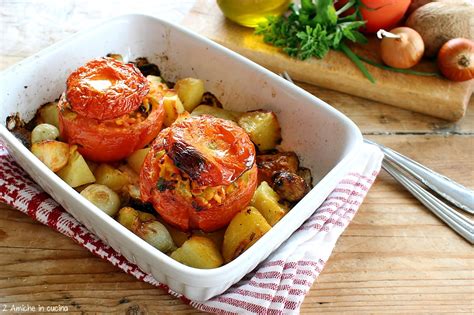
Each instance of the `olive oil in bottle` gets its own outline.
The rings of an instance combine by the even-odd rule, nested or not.
[[[226,17],[235,22],[244,26],[251,27],[256,27],[259,23],[265,21],[266,16],[278,16],[283,14],[288,8],[291,0],[217,0],[218,5]]]

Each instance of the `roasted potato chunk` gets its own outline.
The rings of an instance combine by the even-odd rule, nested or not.
[[[144,160],[146,156],[150,150],[150,148],[145,148],[137,150],[133,153],[126,159],[129,166],[138,174],[140,173]]]
[[[206,237],[194,235],[191,238],[184,242],[182,246],[174,251],[171,255],[172,258],[188,266],[196,268],[205,269],[217,268],[223,264],[223,259],[219,250],[214,242]]]
[[[99,165],[98,163],[90,160],[86,160],[86,162],[88,166],[92,173],[94,173],[97,168]]]
[[[52,140],[48,140],[36,143],[33,143],[31,149],[32,153],[39,159],[50,169],[54,172],[58,171],[65,167],[68,161],[70,148],[69,144],[63,142]]]
[[[61,177],[68,185],[74,188],[82,185],[95,182],[95,178],[88,165],[82,156],[78,151],[77,153],[77,147],[73,146],[70,150],[69,158],[67,164],[62,169],[57,172],[57,175]]]
[[[224,229],[220,229],[212,232],[205,232],[201,230],[194,230],[192,233],[192,235],[203,236],[210,239],[216,244],[218,248],[221,248],[222,246],[223,240],[224,238],[225,228]]]
[[[265,181],[260,184],[255,192],[251,202],[251,206],[255,207],[263,216],[270,225],[273,226],[286,214],[288,210],[286,206],[282,205],[278,202],[280,197]]]
[[[271,229],[271,227],[259,211],[253,207],[249,207],[239,212],[233,219],[232,219],[225,232],[224,239],[222,247],[222,251],[225,262],[229,262],[237,257],[251,246],[266,233]]]
[[[148,75],[146,77],[149,83],[150,89],[149,94],[151,95],[162,94],[169,89],[168,88],[168,87],[162,79],[161,77],[153,75]]]
[[[300,200],[309,192],[310,188],[302,177],[294,173],[286,171],[280,171],[273,174],[273,184],[272,186],[281,199],[284,199],[290,202],[295,202]]]
[[[37,124],[46,123],[54,126],[59,129],[59,116],[57,102],[51,102],[44,105],[38,110],[37,123]]]
[[[257,146],[260,151],[265,151],[275,149],[277,145],[281,143],[281,129],[277,117],[274,112],[263,110],[253,111],[242,114],[238,120],[238,124],[249,134],[250,138]]]
[[[256,161],[258,169],[258,179],[259,183],[265,181],[268,183],[272,183],[272,177],[274,173],[280,171],[284,170],[295,173],[297,172],[299,165],[299,160],[297,156],[294,152],[278,152],[280,153],[273,154],[259,155],[256,157]]]
[[[122,164],[117,167],[118,170],[125,174],[128,178],[128,183],[133,184],[139,184],[139,172],[137,173],[128,163],[126,164]]]
[[[237,122],[238,118],[239,117],[241,113],[230,111],[220,108],[207,105],[199,105],[192,111],[191,115],[194,116],[198,116],[206,114],[209,115],[219,118]]]
[[[165,112],[164,126],[168,127],[178,118],[179,114],[183,113],[185,110],[183,105],[180,99],[176,93],[176,92],[172,90],[168,90],[163,97],[163,104]]]
[[[205,92],[204,83],[202,80],[194,78],[185,78],[177,81],[174,87],[179,97],[183,104],[186,111],[191,112],[196,106],[200,104],[204,93]]]
[[[104,163],[99,165],[95,170],[94,175],[96,179],[96,183],[99,184],[105,185],[111,189],[115,191],[120,191],[123,187],[129,183],[128,176],[120,170],[113,167],[109,165]]]

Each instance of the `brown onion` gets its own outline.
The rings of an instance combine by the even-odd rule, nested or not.
[[[403,69],[411,68],[419,62],[423,55],[424,51],[424,43],[420,35],[413,29],[406,27],[397,27],[389,32],[381,31],[383,38],[381,42],[381,56],[384,63],[391,67]]]
[[[443,75],[449,79],[455,81],[466,81],[474,78],[474,43],[472,40],[461,38],[457,38],[455,39],[451,39],[442,46],[438,54],[438,66]]]

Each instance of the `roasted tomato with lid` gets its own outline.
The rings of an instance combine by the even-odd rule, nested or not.
[[[133,64],[126,64],[112,58],[101,58],[90,61],[83,66],[78,68],[68,77],[67,82],[66,98],[74,112],[86,117],[102,120],[115,118],[131,112],[137,109],[140,105],[143,99],[148,93],[150,88],[147,80]]]
[[[164,110],[162,102],[162,94],[158,91],[150,92],[150,86],[147,80],[133,64],[126,64],[111,58],[101,58],[90,61],[73,72],[68,78],[66,91],[62,96],[58,104],[61,137],[68,143],[78,145],[78,150],[85,158],[99,162],[108,162],[120,160],[146,145],[154,139],[161,129],[164,118]]]
[[[140,176],[140,188],[142,200],[153,204],[156,211],[169,223],[183,230],[196,229],[201,229],[207,232],[216,230],[227,225],[236,213],[248,205],[255,191],[257,183],[257,169],[255,163],[255,149],[247,134],[238,125],[225,120],[209,116],[198,116],[185,119],[177,122],[161,132],[153,143],[150,151],[145,159]]]

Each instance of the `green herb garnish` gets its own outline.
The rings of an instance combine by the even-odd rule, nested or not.
[[[290,4],[290,15],[279,17],[268,17],[266,21],[258,25],[255,31],[256,34],[263,35],[264,42],[268,43],[280,48],[290,56],[303,60],[313,57],[321,59],[327,54],[330,49],[339,50],[345,53],[371,82],[376,82],[358,56],[351,51],[348,46],[344,44],[345,40],[363,44],[367,43],[367,38],[358,30],[361,26],[365,25],[365,21],[361,21],[359,12],[360,0],[349,0],[343,7],[336,11],[332,0],[301,0],[301,5]],[[355,9],[353,14],[343,17],[339,16],[350,8]]]

